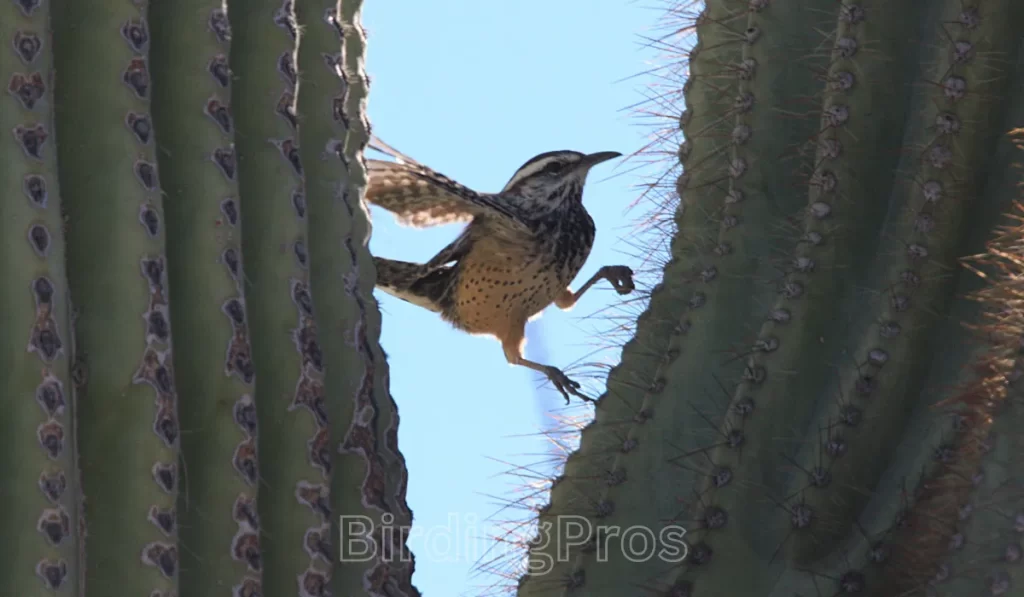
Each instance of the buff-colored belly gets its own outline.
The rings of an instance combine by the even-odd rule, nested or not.
[[[521,329],[528,319],[550,305],[565,287],[554,268],[534,256],[532,262],[523,263],[527,256],[507,253],[502,254],[476,250],[460,262],[459,282],[453,293],[454,305],[459,325],[469,333],[494,335],[502,339],[508,330]]]

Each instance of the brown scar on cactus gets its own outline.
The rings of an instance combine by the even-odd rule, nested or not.
[[[132,59],[124,71],[122,77],[123,83],[130,88],[136,97],[143,100],[148,100],[151,82],[150,74],[145,58],[137,57]]]
[[[232,588],[232,597],[260,597],[263,595],[263,591],[261,583],[258,579],[246,578],[241,584],[237,585]]]
[[[148,145],[152,137],[153,126],[150,118],[147,114],[143,114],[132,112],[128,112],[125,119],[125,124],[141,144]]]
[[[364,481],[360,489],[362,493],[361,499],[363,506],[377,509],[383,512],[388,512],[388,506],[385,497],[386,492],[385,473],[382,463],[377,459],[368,457],[373,453],[373,443],[375,439],[375,434],[369,423],[361,422],[356,419],[349,428],[346,433],[344,442],[338,447],[338,453],[356,453],[362,456],[368,470]]]
[[[133,383],[142,384],[148,384],[156,390],[158,397],[165,399],[172,398],[175,390],[172,370],[170,366],[170,350],[159,351],[148,346],[143,355],[139,368],[133,377]]]
[[[318,559],[325,563],[332,563],[330,552],[330,542],[331,530],[329,525],[323,525],[319,527],[311,527],[306,531],[303,543],[304,548],[307,554],[313,559]]]
[[[300,597],[323,597],[327,595],[327,586],[328,578],[326,574],[311,567],[302,573],[300,580]]]
[[[8,85],[8,92],[16,98],[26,110],[33,110],[36,105],[45,95],[47,90],[41,73],[34,72],[30,74],[14,73]]]
[[[217,98],[210,98],[206,105],[205,112],[217,125],[221,131],[226,134],[230,134],[233,130],[233,126],[229,107],[225,105]]]
[[[297,119],[295,109],[295,97],[291,90],[284,90],[281,95],[275,110],[276,114],[284,118],[289,127],[294,130],[297,128]]]
[[[241,493],[236,499],[233,510],[233,520],[239,523],[239,526],[250,532],[258,532],[260,528],[258,515],[255,504],[255,499],[247,494]]]
[[[259,478],[259,474],[256,454],[257,448],[255,439],[250,437],[241,441],[237,446],[232,459],[232,464],[234,468],[241,476],[246,483],[251,486],[256,486]]]
[[[324,385],[322,381],[304,375],[298,380],[292,403],[289,406],[289,411],[299,407],[305,407],[314,417],[318,427],[325,427],[327,423],[326,404],[325,405],[326,394]]]
[[[295,497],[299,503],[307,506],[321,517],[325,521],[330,521],[329,490],[325,485],[319,484],[314,484],[304,480],[300,480],[297,484],[295,492]]]
[[[309,461],[311,465],[320,470],[325,478],[329,478],[331,470],[330,432],[326,427],[318,430],[315,436],[307,442],[307,446],[309,454]]]
[[[301,355],[303,368],[309,367],[318,372],[323,372],[323,355],[317,340],[317,334],[315,326],[315,321],[310,317],[305,317],[301,319],[300,327],[294,332],[293,338],[297,351]]]
[[[232,541],[232,557],[237,561],[245,562],[251,572],[259,573],[262,569],[261,552],[260,553],[259,539],[257,534],[241,528]]]
[[[234,375],[243,382],[249,384],[253,383],[255,376],[255,370],[252,361],[251,348],[244,330],[240,330],[230,341],[225,361],[225,373],[228,375]]]
[[[71,537],[70,519],[66,511],[60,506],[43,510],[37,522],[37,529],[45,538],[51,546],[58,546]]]
[[[55,420],[51,420],[39,425],[37,429],[37,439],[42,449],[51,460],[58,460],[65,448],[65,430],[62,424]]]

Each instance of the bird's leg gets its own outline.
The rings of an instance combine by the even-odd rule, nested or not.
[[[564,310],[571,308],[584,294],[588,289],[601,279],[607,279],[620,295],[628,294],[635,289],[632,270],[626,266],[603,266],[584,284],[575,293],[567,288],[555,299],[555,305]]]
[[[522,352],[524,341],[525,323],[520,331],[508,334],[500,338],[505,356],[508,362],[513,365],[523,366],[539,372],[545,375],[565,398],[566,404],[570,403],[570,394],[575,395],[585,401],[594,402],[594,400],[579,391],[580,384],[567,377],[562,371],[555,367],[534,362],[523,357]]]

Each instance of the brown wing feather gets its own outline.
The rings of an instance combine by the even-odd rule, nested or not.
[[[470,221],[483,210],[457,195],[445,186],[437,184],[404,164],[374,160],[368,160],[369,182],[366,193],[366,201],[392,212],[400,224],[416,227],[425,227]]]
[[[478,193],[431,169],[402,154],[374,137],[370,147],[394,157],[400,161],[367,160],[369,179],[366,194],[367,201],[393,213],[400,224],[418,227],[424,227],[467,222],[480,215],[486,215],[503,219],[513,225],[522,225],[514,207],[503,202],[495,195]]]

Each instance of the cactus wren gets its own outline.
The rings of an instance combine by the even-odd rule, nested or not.
[[[591,402],[577,389],[581,386],[555,367],[524,359],[525,324],[553,302],[561,309],[569,309],[596,281],[606,278],[620,295],[634,291],[633,272],[627,266],[604,266],[574,293],[568,287],[590,254],[595,236],[595,224],[581,202],[587,172],[595,165],[622,155],[616,152],[582,153],[568,150],[542,153],[524,163],[499,193],[478,193],[432,170],[376,140],[371,147],[395,157],[398,161],[367,160],[369,178],[366,200],[393,213],[401,224],[422,227],[461,222],[470,222],[457,238],[424,265],[376,257],[377,288],[408,302],[437,313],[456,328],[475,335],[490,335],[500,340],[507,361],[545,374],[569,404],[569,393]]]

